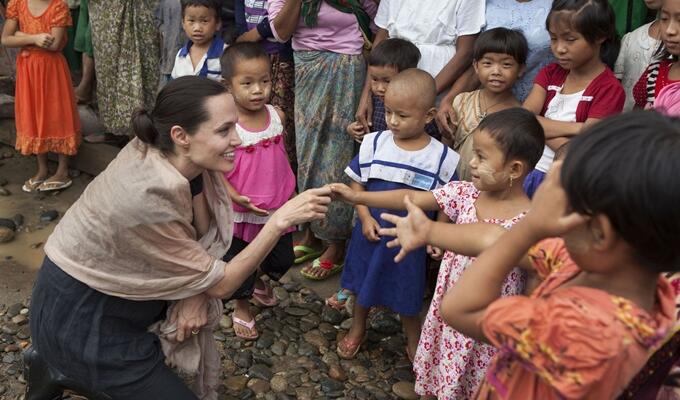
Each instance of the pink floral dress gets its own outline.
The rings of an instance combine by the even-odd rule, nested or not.
[[[493,347],[473,340],[454,330],[442,320],[439,310],[442,299],[446,293],[456,282],[474,258],[461,255],[446,251],[439,272],[435,292],[422,329],[420,340],[413,364],[416,378],[416,392],[422,395],[435,396],[439,399],[468,399],[473,397],[483,380],[488,365],[497,350]],[[456,224],[478,223],[475,202],[480,193],[471,182],[452,182],[432,192],[441,208]],[[502,296],[516,295],[523,293],[525,282],[525,274],[516,267],[503,283]],[[508,229],[526,214],[522,213],[509,220],[497,219],[486,219],[482,222],[498,224]]]

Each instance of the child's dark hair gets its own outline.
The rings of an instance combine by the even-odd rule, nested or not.
[[[368,58],[368,65],[378,67],[395,67],[400,72],[410,68],[416,68],[421,57],[421,53],[413,43],[407,40],[399,38],[389,38],[381,42],[373,48]]]
[[[223,78],[228,81],[233,77],[237,60],[248,60],[261,58],[266,59],[269,64],[270,60],[269,57],[260,44],[253,42],[240,42],[228,46],[220,58],[221,72]]]
[[[532,170],[541,157],[544,149],[545,141],[544,132],[542,127],[534,114],[524,108],[516,107],[496,112],[489,115],[482,120],[476,130],[484,131],[493,138],[502,150],[506,160],[517,159],[528,162],[528,172]]]
[[[474,44],[473,57],[474,61],[478,61],[487,53],[496,53],[507,54],[511,56],[520,64],[525,65],[528,53],[528,44],[524,34],[520,31],[502,27],[498,27],[484,31],[479,35]]]
[[[600,57],[605,64],[613,69],[619,50],[620,42],[615,29],[615,13],[607,0],[554,0],[550,11],[546,19],[546,28],[549,32],[551,23],[558,21],[564,21],[576,31],[582,35],[588,43],[593,44],[600,40],[604,40],[600,48]]]
[[[636,261],[647,267],[660,272],[680,270],[680,181],[678,174],[680,167],[680,120],[664,116],[654,111],[635,111],[608,118],[589,127],[571,140],[561,173],[561,181],[573,211],[587,215],[603,214],[607,216],[616,232],[624,239],[633,250]]]
[[[181,0],[181,6],[182,18],[184,18],[186,8],[191,6],[198,7],[205,7],[213,10],[215,14],[216,21],[221,21],[221,10],[222,6],[220,1],[216,0]]]
[[[143,142],[165,153],[171,153],[174,149],[174,144],[170,135],[171,128],[176,125],[180,126],[191,136],[201,124],[209,119],[209,114],[205,107],[205,103],[208,98],[226,93],[226,88],[218,82],[206,78],[195,76],[184,76],[171,81],[161,90],[157,96],[153,110],[149,111],[141,108],[134,111],[131,118],[132,129],[137,137]]]

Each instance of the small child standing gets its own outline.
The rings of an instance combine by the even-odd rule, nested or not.
[[[415,190],[433,190],[453,179],[459,157],[456,153],[428,135],[424,129],[426,124],[434,119],[436,90],[434,80],[427,72],[416,69],[407,69],[392,79],[385,93],[385,105],[386,121],[390,130],[372,133],[364,137],[358,154],[344,171],[353,179],[352,188],[359,193],[407,188]],[[376,232],[382,227],[379,216],[383,209],[357,205],[358,220],[353,230],[341,279],[341,286],[356,294],[352,325],[346,336],[338,342],[337,353],[341,358],[350,359],[356,355],[365,339],[367,314],[372,306],[385,306],[399,314],[407,337],[407,353],[410,360],[414,354],[420,335],[420,314],[425,286],[425,271],[427,256],[424,250],[410,254],[408,258],[398,263],[392,261],[397,253],[385,247],[385,242]]]
[[[536,114],[545,132],[546,144],[543,156],[523,185],[530,198],[542,181],[553,160],[555,150],[581,132],[583,128],[601,119],[621,112],[625,101],[625,93],[620,83],[601,58],[615,39],[614,12],[606,0],[555,0],[546,21],[551,40],[551,50],[558,61],[543,68],[536,77],[533,88],[522,106]]]
[[[216,0],[181,0],[182,12],[182,26],[186,35],[190,39],[177,53],[171,75],[173,79],[183,76],[201,76],[220,81],[221,76],[220,63],[220,58],[226,46],[221,37],[217,34],[222,26],[220,17],[221,3]]]
[[[680,63],[677,62],[680,55],[680,30],[677,22],[680,17],[680,0],[663,0],[659,20],[659,26],[662,44],[654,60],[646,69],[633,88],[633,94],[636,108],[644,109],[651,108],[660,92],[666,86],[680,81]]]
[[[538,192],[526,217],[479,256],[442,303],[441,312],[447,323],[469,336],[492,344],[498,349],[477,399],[613,399],[618,397],[667,334],[672,333],[675,320],[675,292],[662,273],[679,271],[680,247],[673,245],[680,237],[680,182],[676,178],[680,163],[680,125],[678,121],[652,112],[628,112],[594,125],[571,141],[564,162],[556,165]],[[503,277],[518,263],[531,266],[544,278],[542,284],[530,295],[498,299]]]
[[[243,143],[236,149],[234,169],[226,175],[227,185],[235,213],[232,245],[223,259],[229,261],[238,254],[255,238],[269,218],[270,214],[281,206],[295,194],[295,178],[287,157],[282,138],[285,116],[281,110],[267,104],[271,91],[271,66],[269,57],[259,44],[251,42],[241,42],[228,47],[221,59],[222,75],[235,101],[238,112],[238,122],[235,129]],[[280,237],[279,241],[260,266],[259,271],[244,283],[231,298],[236,300],[232,318],[236,336],[252,341],[258,337],[254,318],[250,313],[248,299],[252,297],[260,306],[269,307],[277,304],[271,289],[258,276],[265,273],[271,278],[277,280],[286,273],[293,264],[294,257],[292,239],[293,228]]]
[[[288,116],[284,126],[284,140],[292,170],[297,171],[297,161],[295,143],[294,110],[295,76],[292,45],[290,40],[285,43],[277,42],[270,23],[267,9],[268,5],[268,0],[235,0],[234,5],[234,15],[236,32],[238,36],[236,42],[248,41],[259,43],[270,56],[272,68],[272,92],[270,101],[272,105],[279,108]]]
[[[387,87],[392,78],[402,71],[412,68],[416,68],[420,59],[420,52],[414,44],[407,40],[399,38],[391,38],[380,42],[371,52],[368,58],[368,79],[370,83],[371,100],[373,109],[371,130],[367,131],[358,120],[347,126],[347,133],[359,143],[365,134],[387,130],[387,124],[385,120],[385,111],[384,98]],[[425,131],[435,138],[438,134],[436,124],[432,121],[426,125]]]
[[[472,134],[482,120],[491,113],[521,105],[512,92],[516,80],[523,74],[528,52],[528,45],[524,35],[519,31],[500,27],[484,31],[476,40],[473,52],[473,66],[482,88],[471,92],[462,93],[456,96],[453,101],[453,109],[455,113],[455,120],[450,122],[456,126],[452,148],[460,154],[461,158],[457,171],[459,179],[465,181],[471,181],[470,162],[474,156]]]
[[[15,116],[17,135],[15,148],[25,155],[36,154],[38,163],[38,172],[24,183],[22,189],[27,192],[61,190],[73,184],[68,174],[68,155],[75,155],[80,141],[80,123],[76,108],[75,97],[69,70],[65,58],[61,52],[67,42],[66,28],[72,24],[68,6],[61,0],[11,0],[8,5],[5,22],[2,33],[2,46],[22,48],[17,58],[16,83]],[[49,178],[47,152],[59,153],[58,166],[54,175]]]
[[[615,76],[620,80],[625,90],[626,99],[623,111],[629,111],[635,106],[635,100],[633,96],[633,88],[638,80],[652,60],[655,52],[658,48],[660,43],[660,21],[658,17],[653,21],[641,26],[633,31],[624,35],[622,40],[619,54],[614,69]],[[657,11],[661,8],[662,0],[646,0],[645,3],[648,9]]]
[[[404,197],[408,196],[414,204],[425,210],[441,210],[456,224],[470,224],[480,222],[499,225],[507,229],[521,219],[529,208],[530,203],[520,184],[540,157],[544,143],[543,130],[533,114],[521,108],[513,108],[494,113],[485,118],[473,134],[475,156],[471,161],[472,182],[451,182],[436,190],[429,192],[402,190],[382,192],[355,192],[339,184],[333,184],[332,189],[339,197],[352,203],[391,209],[405,209]],[[446,292],[457,285],[458,280],[473,260],[468,254],[457,254],[447,251],[441,265],[433,298],[423,325],[413,364],[416,377],[416,392],[422,395],[435,396],[441,399],[466,399],[472,397],[483,379],[485,370],[495,350],[446,326],[439,314],[439,306]],[[520,270],[513,270],[505,275],[502,290],[504,296],[520,294],[524,291],[525,278]],[[398,249],[392,249],[394,255]]]

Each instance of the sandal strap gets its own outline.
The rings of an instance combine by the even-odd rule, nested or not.
[[[340,289],[336,294],[335,297],[339,302],[345,301],[350,297],[344,289]]]
[[[235,323],[247,328],[247,329],[252,330],[254,327],[256,323],[254,318],[249,321],[248,322],[235,316],[236,315],[232,315],[232,321]]]
[[[332,270],[334,266],[334,265],[331,261],[327,260],[320,260],[318,264],[318,267],[326,270]]]
[[[260,289],[256,287],[254,288],[253,292],[259,295],[264,295],[269,296],[270,294],[270,292],[267,286],[265,286],[265,289]]]

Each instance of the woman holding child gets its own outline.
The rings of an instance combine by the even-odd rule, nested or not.
[[[295,68],[295,112],[296,150],[298,157],[297,183],[299,191],[342,180],[348,181],[342,172],[352,159],[354,147],[352,138],[344,132],[347,126],[352,122],[365,79],[366,67],[362,53],[366,39],[370,41],[372,34],[369,25],[377,7],[373,0],[351,0],[347,1],[329,0],[270,0],[268,10],[271,27],[277,40],[284,42],[292,38]],[[329,206],[328,218],[310,224],[301,243],[296,246],[296,264],[314,258],[312,265],[303,269],[302,274],[311,279],[323,279],[341,270],[343,265],[345,242],[349,237],[351,228],[352,208],[344,204],[336,203]],[[318,251],[322,241],[328,244],[325,252]]]
[[[212,337],[212,325],[222,314],[220,298],[227,298],[254,272],[287,228],[324,217],[330,200],[328,188],[309,190],[290,200],[274,213],[258,235],[240,254],[227,263],[220,260],[232,240],[231,206],[222,175],[234,167],[234,149],[241,144],[235,131],[237,113],[233,98],[221,84],[204,78],[190,76],[173,80],[159,94],[153,111],[139,110],[132,116],[135,137],[89,186],[78,200],[66,213],[45,245],[46,256],[33,291],[31,306],[31,330],[34,349],[27,358],[29,387],[41,392],[42,398],[55,398],[62,389],[45,378],[47,369],[56,370],[88,391],[100,392],[113,399],[197,399],[196,395],[164,364],[167,345],[185,341],[191,355],[201,352],[201,398],[215,398],[220,365]],[[168,361],[178,365],[182,359],[168,355]],[[148,332],[152,324],[158,334]]]

